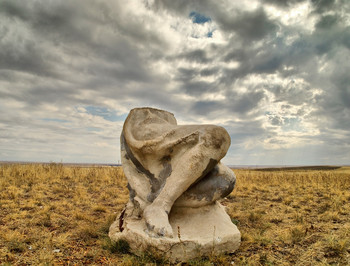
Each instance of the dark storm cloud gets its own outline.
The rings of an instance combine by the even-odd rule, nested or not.
[[[234,110],[241,113],[241,112],[245,113],[250,111],[255,108],[259,108],[258,107],[259,102],[263,99],[264,95],[264,92],[260,90],[261,91],[253,91],[245,94],[239,97],[238,96],[237,103],[233,105],[233,110]]]
[[[207,63],[211,60],[207,57],[207,54],[205,50],[197,49],[196,50],[190,51],[179,55],[177,58],[179,58],[192,62],[203,63]]]
[[[6,21],[5,26],[0,28],[3,37],[0,41],[0,69],[20,71],[43,77],[49,77],[68,82],[67,89],[54,84],[55,90],[42,86],[29,88],[21,95],[30,95],[25,99],[33,105],[39,102],[64,102],[65,98],[71,99],[72,95],[78,95],[80,90],[90,89],[94,91],[100,89],[103,84],[111,86],[114,82],[113,94],[109,93],[110,89],[99,90],[101,94],[107,94],[115,99],[120,94],[124,85],[129,81],[147,83],[156,78],[144,63],[152,49],[151,57],[156,57],[160,46],[166,44],[152,31],[144,30],[138,20],[125,21],[126,15],[121,5],[117,8],[108,2],[97,3],[92,1],[60,2],[52,2],[43,4],[39,2],[2,1],[0,11],[1,16]],[[138,47],[142,43],[147,43],[149,50],[145,52]],[[86,103],[86,99],[81,99],[81,103]]]
[[[114,80],[115,83],[116,79],[119,83],[122,82],[132,81],[141,82],[146,82],[152,80],[148,72],[143,68],[133,64],[125,64],[121,67],[117,64],[113,62],[107,63],[108,62],[92,63],[86,68],[88,72],[91,76],[94,76],[99,79],[104,79],[106,78]],[[131,55],[130,60],[132,56]]]
[[[337,64],[335,73],[331,73],[327,85],[330,86],[323,90],[323,97],[317,97],[316,101],[319,107],[319,108],[314,111],[310,118],[311,120],[319,118],[324,118],[321,126],[323,131],[328,131],[328,133],[334,132],[338,129],[343,131],[343,133],[339,135],[335,135],[338,137],[346,132],[350,132],[350,85],[350,79],[348,74],[350,70],[350,63],[346,63],[346,64],[339,62],[342,66],[339,70]],[[346,137],[342,139],[344,144],[350,145],[350,139]],[[326,141],[329,139],[333,139],[332,134],[323,134],[322,138],[327,136]]]
[[[264,91],[256,89],[257,90],[252,90],[245,93],[239,94],[235,92],[232,92],[228,95],[227,100],[227,106],[232,113],[233,111],[236,115],[240,114],[244,114],[244,115],[253,110],[259,110],[258,106],[260,101],[265,97],[265,95]]]
[[[205,68],[200,71],[200,75],[204,77],[206,76],[210,76],[214,75],[218,73],[219,69],[218,67],[211,67],[209,68]]]
[[[231,144],[236,151],[234,152],[237,152],[239,146],[243,146],[245,142],[247,139],[256,140],[263,137],[267,132],[263,129],[261,121],[256,121],[252,120],[248,121],[242,121],[236,122],[238,121],[230,120],[232,121],[228,121],[225,125],[226,130],[227,129],[230,134],[231,138]]]
[[[164,9],[174,11],[180,14],[186,13],[186,15],[187,17],[190,13],[187,11],[199,3],[197,2],[199,1],[193,1],[181,0],[177,1],[167,0],[161,1],[163,0],[155,0],[153,6],[156,10],[159,9]],[[203,1],[204,6],[205,4],[208,1]]]
[[[191,110],[198,115],[205,116],[206,116],[211,113],[214,112],[219,109],[223,109],[224,107],[222,103],[223,102],[215,101],[198,101],[193,105]]]
[[[196,96],[200,96],[208,92],[217,92],[217,88],[216,88],[215,84],[209,82],[199,81],[187,81],[183,86],[184,91],[189,95]]]
[[[1,13],[7,14],[11,17],[16,17],[26,21],[30,21],[36,26],[41,28],[48,27],[50,28],[57,27],[64,25],[69,25],[69,20],[66,19],[70,18],[74,13],[73,11],[68,5],[60,3],[54,4],[55,8],[50,10],[49,6],[41,5],[37,2],[33,2],[25,1],[27,2],[11,1],[2,1],[1,9]]]
[[[346,108],[350,109],[350,78],[348,74],[346,75],[345,75],[338,77],[335,83],[340,90],[340,96],[341,100]]]
[[[258,111],[260,102],[265,98],[265,94],[263,90],[256,89],[243,93],[238,93],[234,91],[227,92],[225,100],[213,100],[197,101],[192,105],[191,110],[196,114],[200,116],[210,117],[214,118],[218,110],[222,112],[231,114],[238,118],[244,118],[250,117]],[[217,92],[217,89],[210,89],[215,87],[211,85],[196,84],[201,86],[196,86],[197,90],[194,92],[189,89],[188,94],[193,95],[197,95],[205,92],[203,90],[204,88],[206,92]],[[249,113],[253,112],[253,114]]]
[[[64,102],[69,103],[74,102],[74,96],[78,97],[79,93],[71,89],[71,87],[67,87],[61,86],[57,84],[51,84],[53,85],[41,86],[34,86],[30,88],[25,90],[17,89],[17,91],[11,93],[7,93],[2,96],[10,99],[14,99],[20,102],[26,103],[26,105],[35,108],[45,103],[55,104]]]
[[[307,1],[308,0],[262,0],[266,3],[275,5],[279,7],[286,8],[294,5],[300,3]]]
[[[324,15],[326,16],[321,16],[318,22],[316,23],[315,27],[318,29],[328,30],[328,29],[332,28],[338,24],[339,22],[339,16],[335,15]]]
[[[242,78],[248,75],[253,74],[273,73],[283,71],[283,67],[286,59],[288,61],[288,56],[283,52],[287,52],[288,48],[283,44],[277,43],[279,42],[275,42],[268,45],[254,49],[247,48],[244,50],[241,48],[236,51],[232,51],[228,52],[222,59],[226,62],[234,61],[239,62],[239,66],[233,69],[229,68],[222,68],[224,74],[221,79],[223,84],[229,84],[240,78]],[[222,50],[229,50],[229,46],[227,49]]]
[[[262,7],[252,11],[241,11],[238,9],[228,11],[224,7],[228,4],[224,1],[220,1],[216,4],[211,1],[155,1],[155,6],[158,8],[163,8],[177,13],[181,15],[186,15],[194,10],[206,10],[205,16],[209,18],[218,24],[219,28],[228,33],[235,32],[241,38],[236,40],[247,42],[258,40],[269,35],[273,35],[278,29],[278,25],[272,20],[267,17],[266,13]]]
[[[232,51],[227,52],[223,58],[224,62],[236,61],[243,62],[249,59],[248,56],[247,51],[245,49],[241,48],[237,49],[235,49]]]
[[[48,62],[58,60],[52,60],[49,56],[54,56],[53,48],[57,47],[62,49],[58,52],[71,53],[75,56],[95,56],[114,63],[119,62],[130,67],[129,72],[133,67],[135,72],[147,72],[139,64],[140,60],[139,51],[128,38],[129,37],[136,41],[145,41],[151,44],[161,43],[158,37],[142,30],[137,23],[130,23],[122,22],[121,18],[111,11],[107,4],[98,4],[90,1],[86,2],[53,2],[49,4],[44,4],[28,2],[21,3],[16,1],[4,1],[3,5],[0,12],[14,22],[19,20],[31,26],[29,28],[36,37],[23,44],[25,50],[21,53],[29,58],[22,58],[25,66],[28,61],[33,63],[39,73],[41,69],[47,69]],[[102,32],[100,37],[107,37],[106,39],[100,39],[96,38],[97,30],[104,29],[100,27],[112,28],[113,29],[104,36]],[[10,54],[20,51],[16,47],[12,47],[13,52],[9,51],[14,41],[13,39],[6,52]],[[16,63],[15,59],[7,57],[9,64]],[[40,54],[45,50],[47,55]],[[22,66],[22,61],[17,63]],[[42,66],[40,69],[35,65]],[[136,77],[132,74],[131,79]],[[122,71],[121,75],[126,75]],[[57,59],[60,55],[56,55]]]
[[[243,40],[247,42],[251,41],[258,40],[276,32],[278,28],[277,24],[268,18],[263,8],[259,8],[253,11],[239,12],[233,16],[227,16],[229,14],[225,14],[226,16],[217,16],[216,19],[220,27],[227,32],[236,32]]]
[[[54,73],[54,68],[47,59],[57,60],[56,56],[45,55],[38,45],[34,42],[29,40],[24,40],[21,44],[19,39],[16,43],[17,48],[12,45],[15,43],[0,43],[1,47],[0,54],[0,69],[7,69],[21,71],[29,72],[35,74],[40,73],[45,76],[58,76]]]
[[[334,4],[335,4],[335,0],[311,0],[311,2],[313,5],[315,9],[315,12],[320,13],[324,13],[322,12],[328,11],[333,8]]]
[[[198,72],[198,70],[191,68],[185,68],[181,67],[177,69],[178,75],[176,76],[177,80],[181,81],[185,83],[190,81],[195,78]]]
[[[290,105],[297,106],[304,104],[306,102],[311,102],[313,98],[313,94],[311,91],[309,86],[304,84],[299,84],[292,80],[289,83],[283,86],[279,85],[272,85],[266,84],[264,88],[269,91],[273,93],[275,97],[275,102],[288,102]]]
[[[88,29],[86,24],[82,23],[84,20],[82,16],[86,10],[83,5],[80,6],[71,2],[57,2],[45,3],[25,1],[26,2],[14,1],[3,1],[0,13],[10,18],[14,22],[18,21],[25,23],[29,26],[33,33],[41,38],[49,39],[53,45],[58,45],[68,42],[74,43],[75,42],[89,43],[91,40],[91,30]]]

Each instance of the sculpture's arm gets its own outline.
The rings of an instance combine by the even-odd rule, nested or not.
[[[188,145],[192,146],[199,142],[199,132],[193,132],[183,136],[174,138],[170,135],[174,134],[170,131],[168,135],[167,133],[158,140],[152,143],[150,143],[146,142],[141,148],[141,152],[146,154],[148,153],[152,153],[156,151],[168,151],[170,152],[175,148],[180,145]]]
[[[179,145],[193,145],[199,142],[199,137],[200,133],[198,130],[194,130],[191,126],[174,126],[174,127],[160,135],[152,139],[148,140],[139,140],[135,139],[133,135],[125,129],[125,134],[127,141],[132,148],[139,151],[143,154],[148,154],[156,152],[156,150],[158,154],[161,151],[166,151],[166,150],[170,151],[174,148]]]

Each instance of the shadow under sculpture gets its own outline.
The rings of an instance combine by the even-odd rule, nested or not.
[[[233,171],[219,161],[226,155],[230,142],[230,136],[224,128],[212,125],[178,125],[174,115],[166,111],[150,108],[137,108],[131,110],[125,121],[121,137],[121,158],[124,171],[127,179],[130,196],[129,202],[119,218],[111,226],[109,235],[114,242],[122,239],[127,241],[133,253],[140,255],[144,252],[150,252],[174,262],[183,261],[208,254],[231,253],[239,247],[240,241],[240,233],[227,214],[224,208],[218,201],[232,192],[236,179]]]

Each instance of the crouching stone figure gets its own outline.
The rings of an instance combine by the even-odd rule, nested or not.
[[[232,192],[236,179],[233,171],[219,161],[226,155],[230,144],[230,136],[224,128],[212,125],[178,125],[174,115],[166,111],[150,108],[137,108],[131,110],[125,122],[121,136],[121,156],[124,172],[128,181],[130,200],[120,219],[111,226],[110,237],[115,240],[124,239],[128,241],[133,252],[137,254],[146,250],[154,252],[166,257],[171,261],[178,261],[193,258],[201,255],[216,242],[216,253],[225,252],[232,252],[239,247],[240,239],[240,233],[218,201]]]

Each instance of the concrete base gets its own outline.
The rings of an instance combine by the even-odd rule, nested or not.
[[[174,238],[160,237],[154,237],[150,236],[143,219],[135,219],[128,217],[124,221],[123,228],[123,232],[119,232],[119,218],[111,225],[109,233],[110,238],[114,241],[122,239],[128,241],[132,254],[140,255],[144,252],[149,252],[157,257],[161,257],[173,262],[183,262],[197,257],[227,253],[232,253],[239,247],[241,238],[240,233],[229,217],[224,208],[219,202],[198,208],[178,207],[173,207],[169,217],[170,223],[173,229],[174,234]]]

